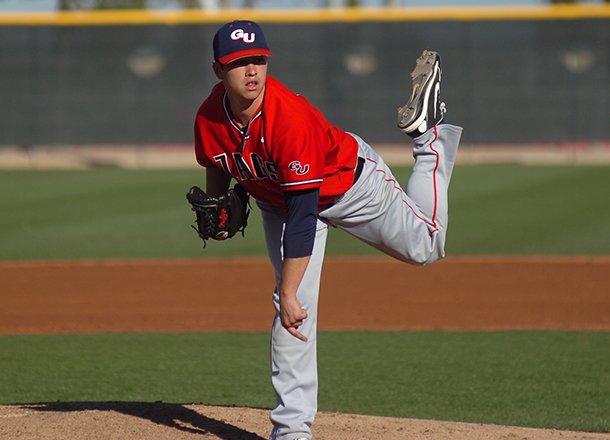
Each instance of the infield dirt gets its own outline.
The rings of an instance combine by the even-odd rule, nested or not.
[[[319,326],[322,330],[360,329],[377,330],[426,330],[569,329],[610,330],[610,257],[510,258],[450,258],[428,267],[419,268],[402,264],[387,258],[329,258],[325,264],[320,301]],[[0,262],[0,334],[40,334],[150,331],[160,332],[225,330],[268,331],[273,311],[270,298],[273,288],[271,267],[264,258],[209,260],[42,262]],[[0,439],[194,439],[253,440],[265,439],[269,431],[268,410],[156,403],[83,402],[0,406]],[[475,439],[610,439],[610,435],[472,424],[320,413],[316,421],[314,432],[318,440],[371,439]]]

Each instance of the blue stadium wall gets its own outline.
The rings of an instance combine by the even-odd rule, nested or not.
[[[592,17],[581,19],[379,21],[299,23],[265,22],[266,37],[274,53],[270,63],[270,74],[305,96],[326,114],[331,122],[374,143],[403,142],[403,135],[395,128],[396,108],[404,103],[410,91],[410,72],[421,49],[428,48],[441,52],[444,63],[442,95],[448,106],[448,120],[465,127],[463,139],[467,143],[593,142],[610,140],[610,19]],[[182,144],[192,142],[193,115],[215,81],[211,68],[211,40],[219,23],[168,24],[76,25],[0,25],[0,145]]]

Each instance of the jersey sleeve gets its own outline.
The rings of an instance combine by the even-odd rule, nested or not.
[[[196,159],[199,164],[204,167],[209,167],[218,166],[213,159],[214,154],[219,154],[214,151],[214,146],[218,144],[218,137],[223,136],[222,125],[215,121],[221,120],[224,112],[222,102],[223,97],[225,92],[222,83],[218,83],[212,90],[197,111],[194,123],[194,146]]]
[[[323,123],[315,118],[314,112],[303,111],[302,114],[281,130],[281,134],[275,138],[276,157],[280,187],[285,191],[292,191],[319,188],[323,182],[326,145],[329,141]]]
[[[201,130],[196,118],[194,126],[194,146],[196,159],[199,164],[204,167],[211,167],[215,165],[210,159],[205,153],[204,147],[200,130]]]

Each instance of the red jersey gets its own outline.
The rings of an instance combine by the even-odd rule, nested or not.
[[[350,188],[353,182],[358,148],[356,140],[346,132],[330,124],[322,114],[304,97],[294,93],[268,75],[263,103],[247,127],[240,129],[231,115],[225,89],[222,83],[217,84],[197,112],[195,124],[195,150],[198,163],[205,167],[218,167],[237,180],[255,199],[278,206],[284,206],[284,191],[320,188],[319,206],[327,205]]]

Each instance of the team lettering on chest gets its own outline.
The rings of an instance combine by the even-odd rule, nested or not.
[[[266,160],[258,154],[253,152],[245,155],[240,152],[234,152],[230,154],[224,153],[213,156],[213,159],[221,166],[224,171],[239,181],[252,180],[261,180],[268,179],[274,181],[279,181],[278,167],[273,162]]]

